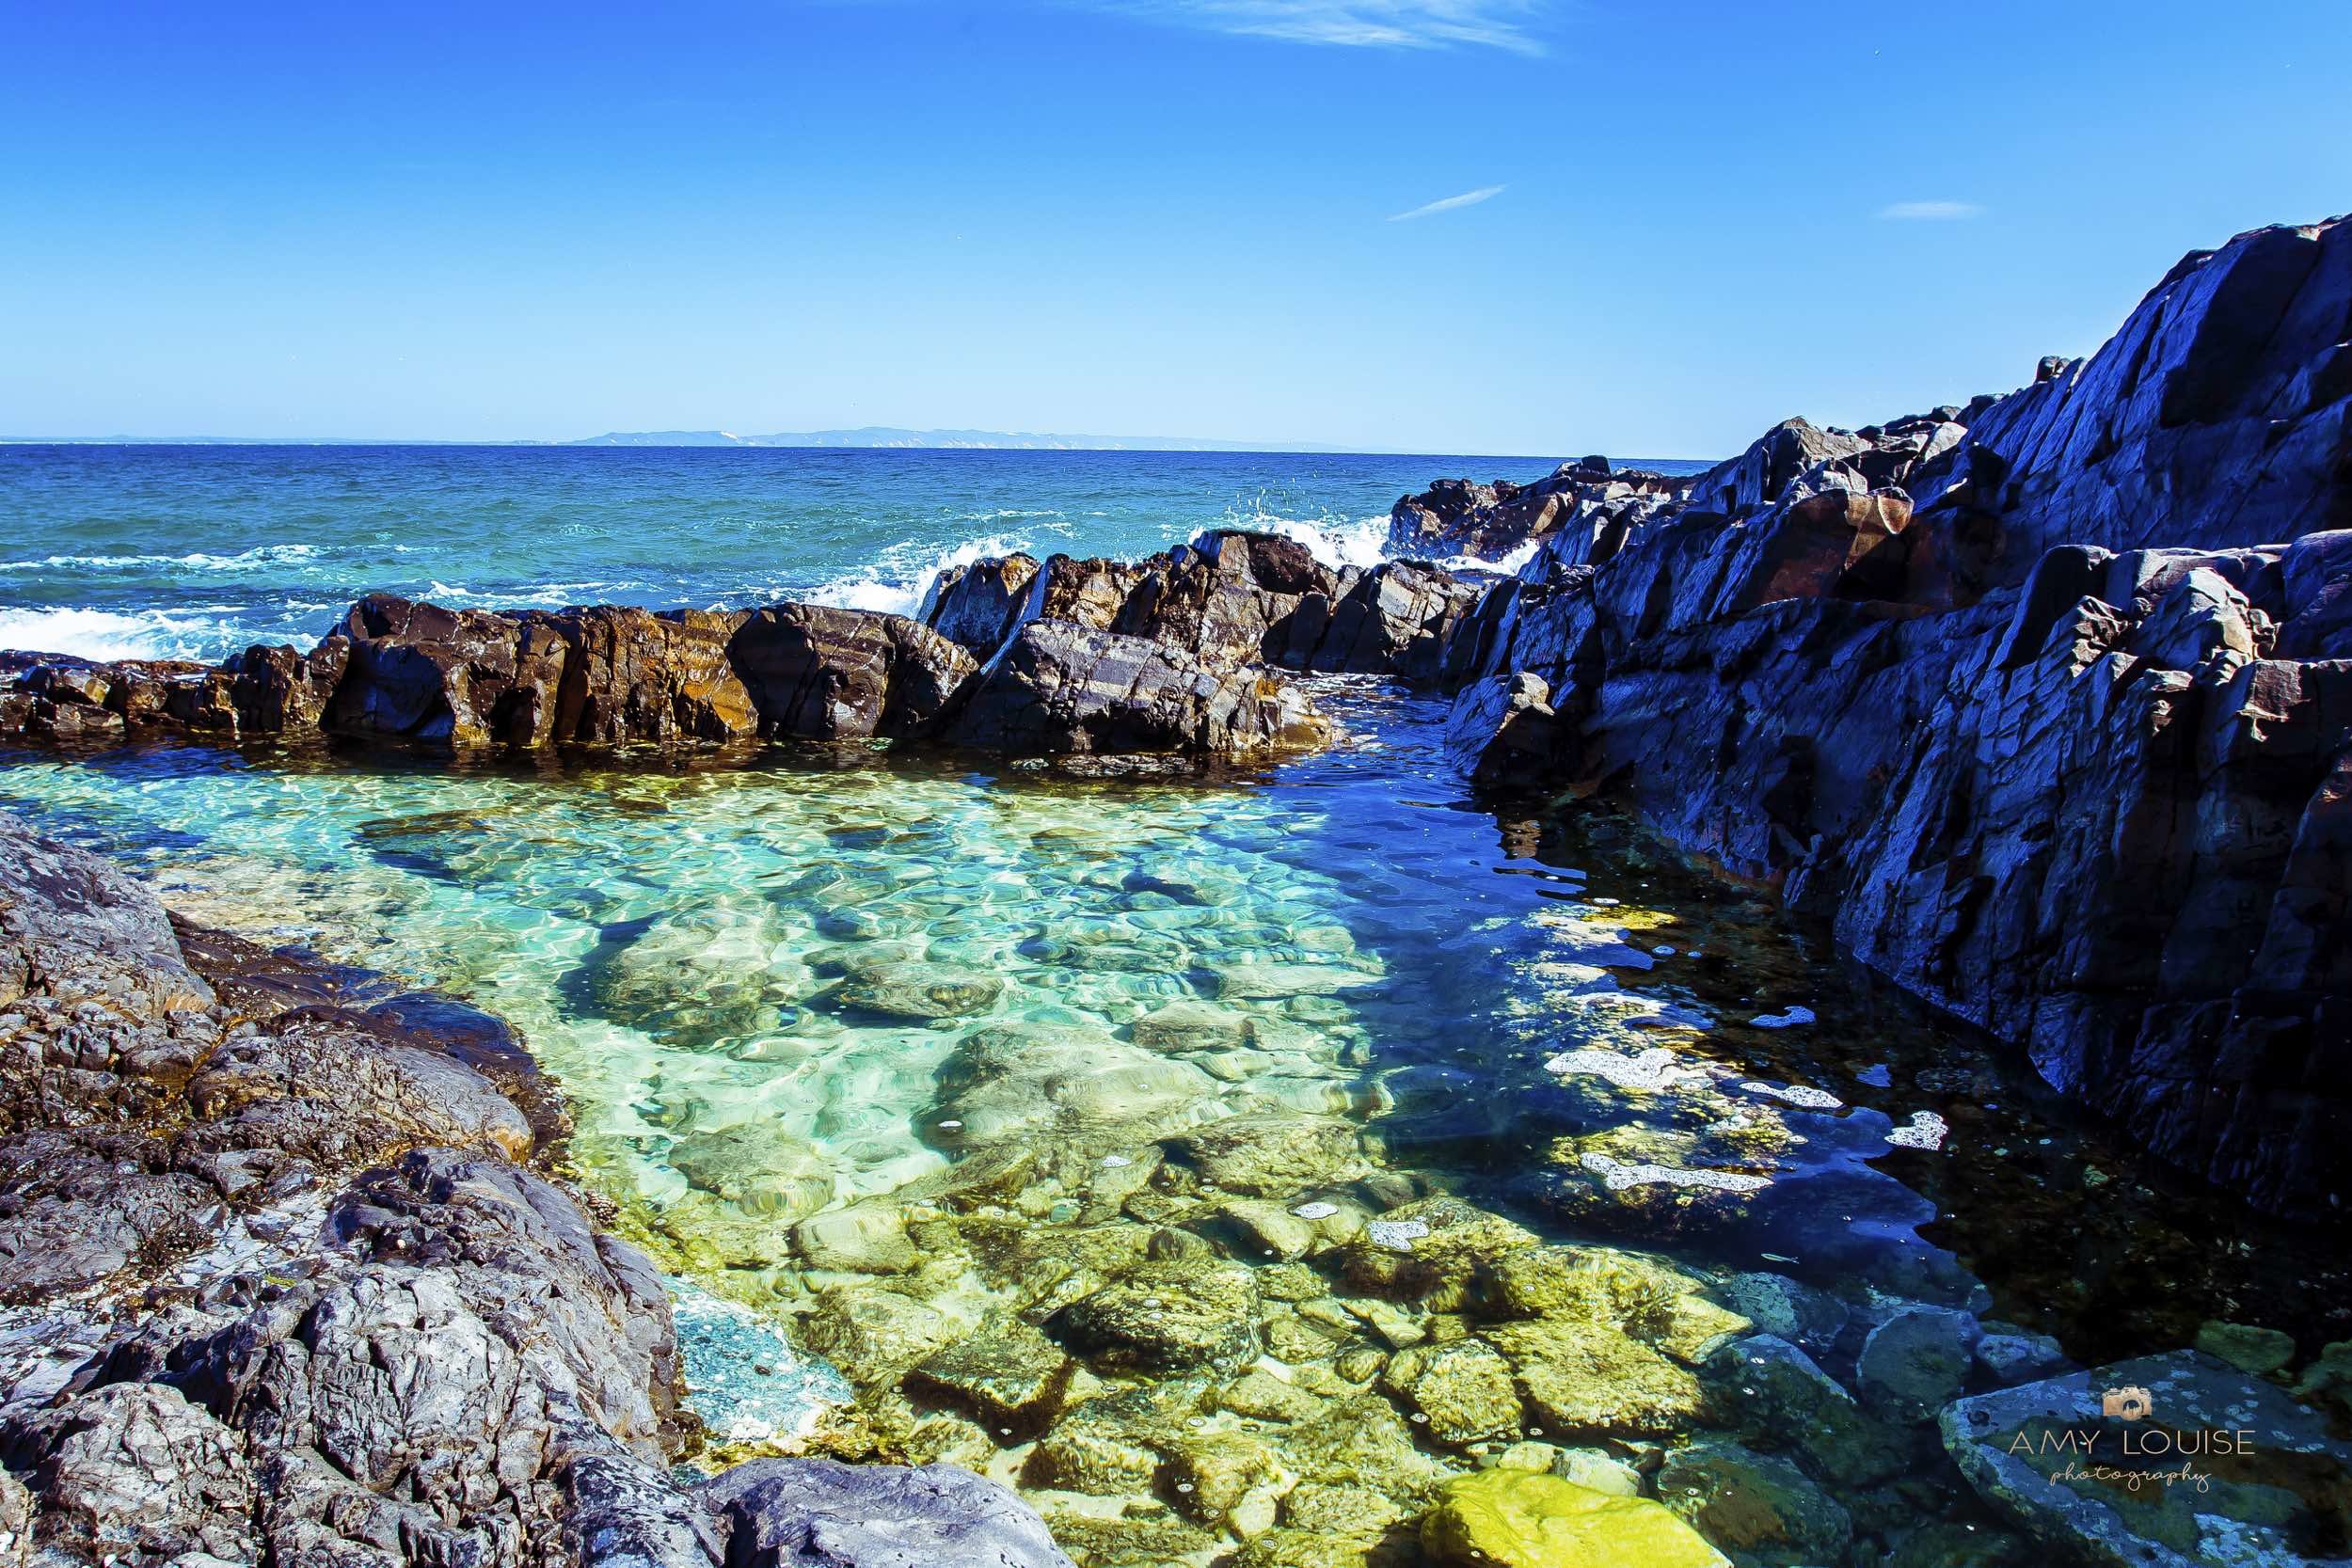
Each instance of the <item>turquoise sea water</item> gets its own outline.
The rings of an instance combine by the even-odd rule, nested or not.
[[[690,1378],[718,1449],[822,1433],[837,1452],[955,1459],[1025,1489],[1082,1563],[1214,1562],[1320,1486],[1408,1516],[1433,1479],[1544,1442],[1575,1475],[1644,1477],[1658,1449],[1731,1438],[1800,1460],[1851,1530],[1807,1536],[1808,1562],[1860,1562],[1929,1524],[1974,1545],[1907,1561],[2041,1562],[1978,1506],[1920,1420],[1890,1416],[1817,1453],[1804,1411],[1701,1397],[1692,1369],[1721,1310],[1793,1338],[1848,1383],[1868,1326],[1911,1305],[2053,1336],[2079,1362],[2181,1347],[2208,1316],[2343,1338],[2344,1262],[2169,1182],[2042,1096],[2013,1055],[1932,1022],[1849,973],[1758,895],[1703,878],[1609,814],[1472,800],[1441,758],[1442,702],[1357,679],[1316,684],[1347,737],[1332,752],[1217,784],[1072,782],[880,749],[771,749],[694,760],[470,759],[153,744],[77,759],[0,752],[0,805],[138,866],[187,915],[446,989],[507,1016],[563,1085],[578,1124],[569,1160],[678,1280]],[[467,602],[744,602],[788,591],[910,603],[937,560],[1006,544],[1135,554],[1224,521],[1279,522],[1330,551],[1371,550],[1389,499],[1442,473],[1540,473],[1476,460],[1154,454],[115,451],[0,454],[16,515],[0,617],[215,654],[388,585]],[[1462,1390],[1402,1372],[1418,1342],[1503,1346],[1534,1393],[1495,1420]],[[1587,1271],[1556,1314],[1561,1357],[1488,1298],[1512,1258]],[[1236,1502],[1205,1508],[1202,1446],[1271,1456]],[[935,1358],[967,1342],[1003,1358],[966,1389]],[[987,1405],[1031,1374],[1057,1390],[1016,1410]],[[1897,1456],[1894,1475],[1854,1458],[1857,1443]],[[1043,1373],[1068,1342],[1089,1364]]]

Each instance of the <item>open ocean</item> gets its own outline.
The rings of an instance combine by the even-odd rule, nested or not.
[[[258,641],[309,646],[352,597],[383,589],[457,607],[500,609],[604,602],[704,609],[796,599],[912,612],[940,566],[1013,550],[1139,557],[1220,526],[1263,527],[1300,537],[1335,564],[1379,560],[1391,504],[1438,477],[1538,479],[1555,465],[1546,458],[1043,451],[21,445],[0,448],[0,646],[89,656],[220,657]]]

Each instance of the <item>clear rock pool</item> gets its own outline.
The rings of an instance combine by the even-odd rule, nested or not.
[[[1412,1518],[1437,1480],[1487,1465],[1533,1465],[1658,1496],[1725,1547],[1759,1561],[2038,1562],[1942,1458],[1929,1404],[1954,1390],[1860,1368],[1868,1329],[1905,1309],[1954,1312],[2055,1365],[2183,1347],[2206,1317],[2283,1327],[2308,1351],[2347,1334],[2343,1254],[2178,1189],[2056,1108],[2006,1053],[1924,1019],[1829,961],[1759,895],[1704,878],[1606,814],[1500,811],[1470,801],[1438,758],[1439,705],[1343,681],[1322,691],[1352,737],[1330,753],[1225,784],[1083,782],[874,752],[773,752],[681,764],[510,766],[164,746],[77,758],[0,756],[0,803],[143,868],[183,914],[461,994],[516,1023],[568,1097],[573,1169],[672,1273],[707,1463],[771,1447],[968,1464],[1025,1489],[1083,1564],[1410,1562]],[[1797,1345],[1817,1374],[1774,1382],[1723,1347],[1756,1330]]]

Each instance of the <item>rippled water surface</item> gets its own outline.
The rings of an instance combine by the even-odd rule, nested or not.
[[[383,589],[457,607],[501,609],[591,603],[712,608],[796,599],[908,612],[939,566],[1012,549],[1138,558],[1222,525],[1273,529],[1311,542],[1326,558],[1366,564],[1378,558],[1391,501],[1443,473],[1534,480],[1550,469],[1541,459],[1345,454],[737,449],[0,446],[0,645],[95,657],[222,657],[257,641],[309,647],[358,593]]]
[[[1502,1458],[1640,1486],[1671,1444],[1708,1433],[1803,1461],[1823,1503],[1804,1561],[1857,1560],[1930,1522],[1971,1544],[1916,1561],[2039,1561],[1975,1506],[1921,1418],[1880,1417],[1818,1453],[1799,1395],[1721,1384],[1711,1354],[1732,1334],[1768,1327],[1850,1381],[1859,1335],[1906,1303],[1961,1309],[2000,1330],[2056,1331],[2081,1359],[2184,1345],[2201,1316],[2235,1313],[2316,1335],[2341,1308],[2338,1265],[2178,1239],[2217,1222],[2046,1110],[2004,1057],[1875,997],[1788,935],[1762,900],[1691,875],[1610,818],[1501,816],[1468,802],[1436,756],[1438,707],[1366,686],[1324,689],[1353,738],[1332,753],[1229,784],[1104,784],[993,773],[875,751],[773,752],[685,767],[501,767],[160,747],[68,762],[20,754],[0,767],[0,803],[144,867],[183,912],[454,990],[513,1020],[569,1095],[577,1169],[681,1281],[681,1322],[713,1458],[782,1440],[859,1456],[955,1459],[1025,1487],[1085,1563],[1209,1562],[1251,1538],[1252,1562],[1309,1564],[1319,1506],[1403,1542],[1433,1480]]]

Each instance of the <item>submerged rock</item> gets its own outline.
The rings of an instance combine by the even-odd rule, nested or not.
[[[1709,1408],[1707,1393],[1693,1373],[1613,1325],[1554,1316],[1503,1324],[1484,1331],[1484,1337],[1512,1364],[1521,1396],[1547,1437],[1669,1436],[1699,1424]]]
[[[1729,1568],[1729,1560],[1669,1510],[1649,1499],[1613,1497],[1550,1476],[1497,1468],[1450,1481],[1420,1529],[1422,1549],[1446,1568],[1621,1568],[1637,1563],[1645,1568]]]
[[[1054,1326],[1065,1342],[1104,1370],[1164,1372],[1231,1369],[1257,1354],[1258,1294],[1251,1270],[1211,1257],[1143,1263],[1062,1310]]]
[[[1032,1326],[1016,1319],[1004,1322],[976,1336],[960,1338],[918,1363],[911,1376],[916,1386],[965,1402],[992,1432],[1021,1436],[1035,1432],[1056,1414],[1068,1388],[1075,1367],[1059,1347]]]
[[[1729,1441],[1707,1438],[1671,1450],[1657,1476],[1657,1495],[1668,1509],[1695,1528],[1710,1544],[1759,1563],[1803,1565],[1844,1560],[1852,1534],[1849,1513],[1788,1460],[1756,1452]]]
[[[1912,1306],[1898,1312],[1870,1331],[1861,1350],[1855,1380],[1863,1397],[1902,1421],[1927,1419],[1964,1389],[1972,1368],[1973,1352],[1981,1336],[1976,1321],[1968,1312],[1948,1308]]]
[[[1354,1126],[1333,1117],[1254,1114],[1225,1118],[1184,1132],[1172,1140],[1174,1147],[1209,1183],[1228,1191],[1261,1197],[1279,1198],[1344,1180],[1359,1172],[1362,1164],[1359,1137]]]
[[[847,1006],[894,1016],[926,1021],[965,1016],[987,1010],[1004,993],[1002,977],[943,964],[917,961],[870,963],[863,966],[839,987],[835,995]]]

